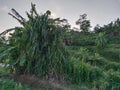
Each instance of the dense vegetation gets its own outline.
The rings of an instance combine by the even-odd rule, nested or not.
[[[50,17],[51,13],[50,10],[43,14],[38,14],[35,8],[35,4],[31,4],[31,9],[29,14],[27,11],[27,20],[22,17],[15,9],[12,9],[12,15],[10,12],[9,15],[10,15],[21,23],[22,27],[16,27],[13,29],[8,30],[0,34],[1,35],[0,40],[0,62],[4,64],[4,69],[2,66],[3,71],[0,69],[0,74],[4,76],[5,72],[2,72],[6,70],[7,74],[22,75],[35,75],[36,77],[43,78],[47,80],[56,80],[68,84],[77,85],[81,88],[74,90],[92,90],[90,89],[97,90],[120,90],[120,22],[119,18],[109,24],[102,27],[98,25],[95,26],[94,31],[90,31],[90,20],[87,20],[87,14],[80,15],[80,18],[75,23],[80,26],[80,31],[76,31],[70,28],[70,25],[66,19],[62,19],[58,18],[54,19]],[[5,88],[13,88],[9,90],[29,90],[30,88],[20,84],[22,83],[17,83],[10,79],[0,78],[0,86],[1,84],[0,90],[8,90]],[[14,33],[10,33],[9,37],[6,37],[5,34],[14,29]]]

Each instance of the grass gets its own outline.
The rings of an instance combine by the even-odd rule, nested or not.
[[[12,81],[16,84],[17,83],[17,84],[22,83],[23,87],[26,88],[30,88],[25,90],[89,90],[86,86],[82,85],[81,87],[81,85],[65,84],[60,83],[56,82],[52,82],[48,80],[38,79],[40,80],[36,80],[38,81],[34,83],[32,79],[32,81],[28,81],[31,83],[24,83],[19,81],[19,79],[16,83],[15,81]],[[119,45],[114,44],[116,45],[114,45],[112,44],[110,45],[100,52],[103,52],[100,54],[104,56],[102,57],[105,57],[106,60],[103,61],[107,63],[109,60],[109,63],[105,65],[106,67],[105,66],[106,71],[107,69],[109,70],[110,68],[116,70],[116,72],[119,66],[119,65],[116,61],[115,63],[116,56],[118,61],[120,58],[119,56],[118,58],[118,56],[120,52],[120,50]],[[71,56],[76,57],[78,52],[79,52],[80,46],[68,46],[67,48],[71,55]],[[4,73],[5,72],[5,68],[4,67],[0,67],[0,74]],[[10,82],[12,80],[10,79],[6,82]],[[95,47],[91,47],[89,48],[93,48]],[[8,89],[3,89],[6,90]],[[21,89],[24,90],[26,89]],[[4,80],[6,80],[5,78]]]
[[[119,47],[120,44],[112,44],[108,45],[105,49],[100,51],[100,54],[108,60],[111,61],[116,62],[120,62],[120,45]]]
[[[12,79],[4,78],[0,78],[0,90],[9,90],[7,89],[12,90],[16,90],[15,88],[17,88],[17,90],[80,90],[84,90],[83,88],[86,88],[85,90],[89,90],[87,88],[88,87],[81,86],[81,87],[78,85],[70,85],[72,84],[67,85],[63,85],[56,83],[48,83],[48,81],[44,80],[46,81],[42,81],[45,83],[41,83],[47,85],[45,86],[43,85],[42,87],[38,86],[34,87],[36,86],[32,86],[25,84],[21,84],[20,82],[16,82]],[[52,85],[54,86],[49,86]]]
[[[25,84],[20,83],[22,82],[17,82],[12,79],[11,79],[7,77],[1,77],[0,80],[0,90],[45,90],[43,89],[39,87],[40,88],[36,87],[38,88],[34,87],[30,87],[32,86]]]
[[[6,70],[5,69],[4,67],[0,67],[0,73],[2,73]]]

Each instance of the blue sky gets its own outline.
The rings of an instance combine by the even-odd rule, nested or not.
[[[5,29],[12,28],[16,26],[20,26],[18,22],[10,16],[7,14],[9,13],[11,8],[15,8],[23,17],[26,17],[25,11],[29,11],[30,10],[30,6],[31,2],[35,3],[36,5],[37,10],[39,13],[43,13],[47,10],[51,10],[53,18],[54,17],[59,17],[68,19],[69,23],[74,27],[75,25],[76,27],[75,22],[79,17],[79,15],[86,13],[88,15],[88,19],[91,21],[91,25],[94,27],[96,24],[100,24],[101,26],[115,20],[116,18],[120,17],[120,0],[0,0],[0,32],[4,31]]]

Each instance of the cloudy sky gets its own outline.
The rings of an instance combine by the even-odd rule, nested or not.
[[[12,28],[12,27],[19,26],[19,23],[14,19],[10,16],[7,14],[9,13],[11,8],[15,8],[23,17],[26,17],[25,12],[30,10],[30,6],[31,2],[35,3],[36,5],[37,10],[39,13],[43,13],[47,10],[50,10],[52,12],[52,16],[55,17],[59,17],[68,19],[69,23],[74,27],[75,25],[75,21],[80,17],[78,16],[84,13],[86,13],[88,15],[88,19],[90,20],[93,27],[97,24],[100,24],[101,26],[115,20],[116,18],[120,17],[120,0],[0,0],[0,32],[4,31],[5,29]]]

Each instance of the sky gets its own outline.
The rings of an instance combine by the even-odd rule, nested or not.
[[[29,13],[31,6],[31,2],[35,4],[36,4],[36,6],[38,13],[43,13],[49,10],[52,12],[52,17],[56,18],[59,17],[62,19],[64,18],[69,20],[68,21],[72,26],[73,27],[78,27],[75,24],[79,17],[79,15],[86,13],[88,18],[91,22],[92,27],[93,27],[97,24],[100,24],[98,25],[102,26],[111,22],[112,21],[117,20],[115,19],[120,18],[120,0],[0,0],[0,32],[4,31],[5,30],[10,28],[14,28],[16,26],[20,26],[20,24],[16,21],[18,20],[13,19],[9,14],[8,16],[8,12],[12,12],[10,10],[13,8],[17,10],[20,14],[22,16],[26,18],[26,13],[24,12],[28,11]]]

